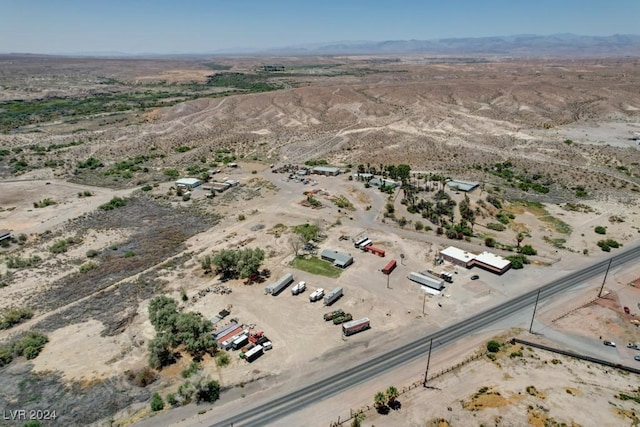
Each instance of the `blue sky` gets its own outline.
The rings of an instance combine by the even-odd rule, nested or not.
[[[438,1],[340,0],[309,1],[277,0],[268,1],[238,0],[175,0],[0,0],[0,52],[63,53],[116,51],[130,53],[203,53],[240,48],[259,49],[312,43],[351,40],[388,40],[494,36],[499,35],[572,33],[586,35],[637,34],[640,30],[640,0],[442,0]]]

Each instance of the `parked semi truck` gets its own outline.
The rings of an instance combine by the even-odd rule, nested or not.
[[[299,283],[294,286],[291,290],[292,295],[297,295],[305,291],[306,289],[306,282],[304,281],[300,281]]]
[[[369,318],[365,317],[357,320],[353,320],[342,324],[342,330],[344,335],[348,336],[365,330],[370,328],[370,322]]]
[[[324,295],[324,290],[323,288],[319,288],[317,289],[309,295],[309,299],[311,303],[312,302],[318,301],[322,299]]]
[[[411,272],[408,277],[410,280],[420,284],[434,289],[439,291],[444,288],[444,280],[433,276],[426,276],[426,275],[414,272]]]
[[[247,362],[251,362],[253,361],[261,355],[263,354],[263,346],[259,345],[256,345],[245,353],[244,357]]]
[[[324,305],[328,306],[332,304],[340,298],[343,294],[343,289],[340,287],[336,287],[330,292],[324,296]]]

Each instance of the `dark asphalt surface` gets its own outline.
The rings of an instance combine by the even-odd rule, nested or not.
[[[433,349],[444,346],[482,329],[502,319],[523,309],[532,307],[539,291],[542,301],[582,283],[587,279],[605,272],[609,263],[607,259],[553,281],[538,289],[529,292],[462,321],[422,337],[414,341],[362,363],[354,368],[326,377],[326,378],[277,398],[211,424],[210,427],[249,426],[257,426],[266,425],[297,411],[306,406],[340,393],[353,386],[367,381],[373,377],[424,356],[433,340]],[[640,245],[620,253],[611,258],[611,268],[619,266],[640,256]]]

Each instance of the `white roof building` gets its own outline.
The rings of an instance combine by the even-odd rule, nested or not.
[[[451,246],[441,251],[440,250],[440,254],[445,260],[454,264],[469,268],[473,266],[473,263],[476,258],[476,255],[458,248]]]
[[[200,186],[202,183],[202,181],[196,178],[181,178],[175,181],[176,186],[186,187],[190,189],[193,188]]]
[[[488,270],[498,274],[501,274],[508,270],[511,266],[511,262],[499,256],[489,252],[484,252],[475,257],[475,261],[474,264],[480,267]]]

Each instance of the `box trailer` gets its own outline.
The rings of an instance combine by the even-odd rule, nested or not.
[[[247,335],[248,337],[248,332],[249,331],[245,330],[244,331],[240,331],[234,335],[228,338],[224,339],[224,338],[219,341],[219,345],[221,349],[227,350],[231,349],[233,347],[233,343],[240,337],[243,335]]]
[[[309,298],[310,302],[313,302],[318,301],[323,298],[324,294],[324,290],[323,288],[319,288],[310,294]]]
[[[427,276],[416,272],[411,272],[408,277],[410,280],[425,286],[435,289],[439,291],[444,288],[444,280],[442,279],[431,276]]]
[[[252,362],[263,354],[264,347],[260,345],[256,345],[256,346],[252,348],[248,351],[245,353],[244,357],[247,362]]]
[[[382,273],[386,275],[388,275],[395,269],[397,265],[396,260],[390,260],[382,270]]]
[[[370,322],[369,318],[364,318],[350,321],[342,324],[342,330],[344,335],[348,336],[362,331],[370,328]]]
[[[265,293],[274,296],[278,295],[281,291],[294,281],[293,275],[291,273],[287,273],[277,281],[271,284],[265,288]]]
[[[324,296],[324,305],[328,306],[332,304],[340,298],[343,294],[343,289],[340,287],[336,287],[330,292]]]

